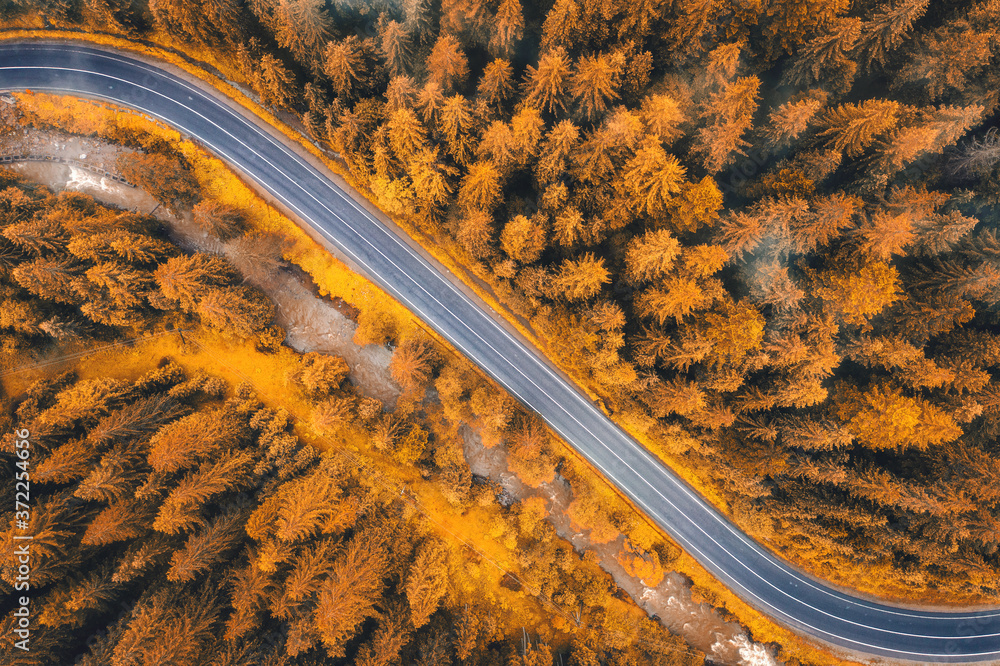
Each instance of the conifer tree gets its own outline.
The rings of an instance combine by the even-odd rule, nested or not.
[[[677,101],[669,95],[663,94],[653,94],[645,97],[642,102],[641,109],[642,118],[648,132],[656,136],[662,143],[671,143],[683,134],[679,128],[685,119],[684,115]]]
[[[391,75],[397,77],[406,75],[410,69],[412,54],[412,48],[409,36],[403,25],[396,21],[392,20],[383,23],[380,27],[380,49]]]
[[[323,70],[329,78],[335,92],[340,96],[345,97],[350,95],[354,87],[365,75],[361,44],[356,35],[351,35],[338,42],[330,42],[325,46],[323,61]]]
[[[569,90],[577,100],[587,118],[592,119],[602,114],[607,108],[609,103],[618,97],[617,90],[623,62],[608,54],[600,53],[594,56],[582,56],[576,64],[570,83]]]
[[[527,102],[535,107],[550,113],[554,114],[565,110],[565,97],[569,83],[570,73],[570,62],[565,50],[559,46],[543,53],[540,57],[537,67],[529,65],[526,70]]]
[[[605,266],[604,259],[595,257],[592,253],[586,253],[576,260],[568,259],[562,263],[553,282],[553,296],[571,301],[587,299],[597,295],[605,284],[610,283],[610,274]]]
[[[410,618],[414,627],[418,629],[426,624],[440,603],[447,590],[445,584],[448,574],[448,553],[444,544],[435,540],[426,540],[418,549],[408,574],[405,586],[405,590],[411,613]]]
[[[462,86],[468,74],[468,62],[460,43],[455,37],[449,34],[442,34],[436,42],[427,58],[426,65],[430,79],[440,85],[443,90],[450,90]]]
[[[547,229],[533,218],[528,218],[523,215],[517,215],[504,226],[500,239],[501,246],[506,254],[522,264],[528,264],[533,263],[539,259],[546,246]]]
[[[830,85],[835,91],[845,91],[849,89],[857,73],[857,64],[852,57],[854,48],[861,36],[863,25],[861,19],[850,17],[840,17],[832,21],[817,35],[796,51],[790,65],[784,75],[784,80],[795,85],[808,85],[821,82]]]
[[[319,591],[318,602],[313,613],[314,623],[329,656],[335,658],[344,656],[346,642],[353,636],[360,624],[373,615],[376,598],[382,588],[382,579],[388,563],[385,548],[372,531],[362,531],[352,538],[343,554],[334,565],[333,574],[325,579]]]
[[[513,69],[509,61],[500,57],[488,63],[477,86],[478,95],[491,106],[496,108],[502,105],[510,98],[514,91],[513,80]]]
[[[490,48],[493,53],[502,57],[509,57],[515,44],[523,37],[524,21],[520,0],[501,0],[496,16],[496,21],[490,41]]]
[[[666,153],[655,138],[648,136],[626,167],[625,178],[631,193],[641,210],[655,219],[665,214],[673,195],[680,192],[685,173],[685,169],[675,157]]]
[[[929,0],[898,0],[879,6],[879,11],[869,20],[864,22],[861,31],[862,35],[855,47],[868,64],[875,62],[883,64],[886,58],[903,40],[915,21],[925,13]]]
[[[653,280],[667,274],[673,266],[675,259],[680,255],[680,245],[677,240],[668,230],[662,229],[655,231],[648,231],[643,236],[635,238],[630,244],[626,256],[626,262],[630,279],[635,282]]]
[[[185,582],[190,581],[225,559],[229,550],[243,537],[242,524],[247,516],[244,512],[234,507],[223,511],[217,515],[198,532],[189,537],[182,548],[174,552],[166,575],[168,580],[176,582]]]
[[[229,240],[242,232],[245,224],[242,214],[234,207],[209,200],[204,200],[193,207],[194,221],[206,232],[218,237],[223,240]]]
[[[830,137],[830,145],[837,150],[843,151],[849,156],[856,156],[874,142],[877,137],[895,126],[902,108],[898,102],[887,100],[868,100],[858,105],[847,103],[829,111],[823,116],[823,122],[826,127],[819,135]]]
[[[470,166],[458,193],[459,202],[468,210],[478,210],[491,211],[498,203],[501,187],[501,176],[495,165],[490,161],[479,161]]]

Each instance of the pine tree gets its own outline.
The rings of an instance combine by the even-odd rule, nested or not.
[[[850,324],[863,325],[872,317],[900,298],[900,283],[897,270],[884,261],[864,261],[856,257],[845,257],[841,255],[831,259],[829,265],[815,275],[812,293],[826,302]]]
[[[986,263],[969,265],[954,259],[940,259],[936,258],[932,261],[918,266],[914,272],[916,278],[910,284],[918,289],[928,288],[963,298],[990,299],[1000,285],[1000,272],[993,265]]]
[[[228,422],[217,414],[209,412],[198,412],[172,422],[160,428],[150,441],[148,462],[155,471],[174,472],[193,466],[197,460],[205,459],[218,451],[225,440],[234,434]]]
[[[158,266],[154,274],[161,293],[166,299],[180,304],[184,310],[193,310],[211,287],[222,286],[230,282],[235,276],[235,272],[227,261],[218,256],[198,253],[194,255],[174,257]]]
[[[522,108],[511,118],[510,126],[515,159],[518,166],[526,165],[531,159],[537,155],[545,123],[537,109],[527,106]]]
[[[437,82],[445,91],[460,87],[464,82],[468,74],[468,62],[459,42],[455,37],[449,34],[442,34],[438,39],[427,58],[426,65],[430,81]]]
[[[784,0],[769,5],[766,11],[769,20],[764,25],[763,30],[765,35],[770,38],[772,45],[790,52],[798,45],[804,42],[819,29],[825,27],[838,15],[845,12],[850,6],[849,0],[837,0],[833,2],[824,2],[820,0]]]
[[[711,19],[716,6],[711,0],[681,0],[674,8],[676,14],[665,36],[667,47],[673,51],[698,51],[702,49],[701,39],[712,24]]]
[[[526,70],[527,103],[550,113],[557,113],[565,110],[565,98],[571,72],[569,59],[564,48],[557,47],[541,54],[537,67],[528,66]]]
[[[408,172],[414,187],[414,193],[418,200],[429,206],[443,206],[448,200],[453,188],[450,178],[457,173],[456,169],[445,164],[439,154],[437,148],[420,150],[413,158],[408,165]]]
[[[823,122],[826,127],[819,135],[830,137],[830,145],[837,150],[845,152],[849,156],[856,156],[874,142],[878,136],[893,128],[897,123],[899,115],[903,110],[899,103],[891,100],[867,100],[859,105],[847,103],[829,111],[823,116]]]
[[[929,0],[896,0],[890,4],[882,5],[872,19],[864,22],[861,31],[861,36],[855,48],[870,66],[871,62],[884,63],[887,57],[903,40],[915,21],[921,17],[926,10]]]
[[[280,106],[288,106],[297,97],[294,89],[295,77],[284,65],[280,60],[268,53],[264,53],[259,58],[251,79],[252,83],[265,104]]]
[[[412,110],[407,108],[400,108],[393,113],[386,126],[388,130],[390,143],[396,156],[402,163],[406,163],[417,153],[426,147],[426,130]]]
[[[411,613],[411,620],[414,627],[418,629],[426,624],[439,605],[447,590],[446,584],[449,572],[448,553],[444,544],[435,540],[427,540],[419,547],[410,567],[405,586],[405,590]]]
[[[2,235],[26,253],[35,256],[51,253],[59,253],[65,251],[69,236],[58,221],[47,217],[42,217],[11,224],[3,228]]]
[[[489,212],[495,207],[499,200],[502,185],[500,173],[494,163],[490,161],[481,161],[471,164],[460,188],[458,196],[459,203],[467,210],[481,210]]]
[[[963,18],[949,22],[928,33],[921,34],[916,37],[912,55],[908,63],[899,71],[897,81],[920,85],[931,100],[939,99],[949,92],[965,91],[988,64],[992,56],[990,33],[976,30]]]
[[[390,73],[394,77],[404,76],[409,72],[412,55],[412,47],[409,35],[403,25],[393,20],[380,25],[380,49]]]
[[[629,245],[626,257],[626,263],[629,277],[635,283],[654,280],[667,274],[680,254],[680,244],[667,229],[653,231],[648,231],[642,236],[634,238]]]
[[[576,0],[557,0],[546,16],[542,28],[541,51],[546,52],[554,48],[573,49],[582,31],[580,8]]]
[[[653,137],[647,137],[635,155],[626,166],[625,181],[640,209],[655,219],[664,215],[673,195],[679,194],[686,170],[675,157],[666,153],[658,141]]]
[[[781,148],[789,146],[797,140],[808,128],[823,105],[823,100],[819,98],[807,98],[793,102],[788,102],[776,108],[769,116],[769,127],[765,130],[767,139],[769,145],[775,148]]]
[[[842,235],[844,231],[854,226],[854,217],[861,211],[862,201],[854,196],[841,193],[836,193],[814,199],[810,202],[811,215],[796,218],[789,226],[790,239],[797,252],[806,253],[830,244]]]
[[[863,25],[860,19],[849,17],[841,17],[834,20],[819,34],[797,50],[790,65],[784,75],[784,80],[794,85],[809,85],[820,82],[831,85],[834,91],[848,91],[857,73],[857,63],[851,58],[854,48],[860,38]]]
[[[123,152],[117,157],[116,166],[122,177],[146,191],[165,206],[169,210],[176,212],[180,207],[192,204],[200,198],[200,186],[188,169],[176,158],[154,153],[148,154]]]
[[[640,293],[636,301],[636,306],[641,316],[655,319],[661,325],[671,318],[679,321],[694,310],[706,307],[714,300],[714,295],[702,288],[696,280],[688,277],[672,276]]]
[[[513,69],[509,61],[501,58],[497,58],[486,65],[481,78],[477,86],[478,95],[494,108],[498,108],[508,101],[514,92],[513,79]]]
[[[387,558],[384,546],[371,531],[359,533],[352,538],[343,554],[334,565],[333,574],[324,580],[319,592],[318,601],[313,614],[315,625],[320,634],[328,655],[333,659],[344,655],[345,645],[363,622],[374,614],[374,604],[382,588],[382,579],[387,567]]]
[[[561,264],[552,286],[552,296],[572,301],[591,298],[599,293],[604,285],[611,281],[609,272],[605,266],[604,259],[595,257],[592,253],[586,253],[576,260],[567,259]]]
[[[922,449],[928,446],[945,443],[956,439],[963,433],[951,417],[924,400],[906,396],[899,390],[885,383],[874,385],[863,393],[852,387],[846,387],[836,401],[837,414],[860,443],[875,450],[914,447]]]
[[[741,362],[748,354],[760,349],[764,336],[765,321],[759,310],[751,304],[745,301],[734,303],[726,301],[718,311],[708,313],[704,319],[706,327],[705,339],[713,343],[712,355],[722,363],[728,364]]]
[[[288,374],[289,380],[299,385],[307,392],[316,397],[328,395],[339,388],[350,372],[350,368],[342,357],[329,355],[317,352],[308,352],[300,357],[298,366]]]
[[[388,666],[396,662],[400,652],[410,641],[412,636],[409,611],[403,603],[396,603],[390,605],[382,615],[378,626],[370,640],[359,648],[358,655],[355,663],[359,666]]]
[[[197,304],[196,311],[203,321],[213,327],[228,334],[246,338],[266,328],[274,319],[275,305],[259,290],[242,284],[230,287],[208,289]]]
[[[853,438],[850,432],[841,425],[833,421],[818,421],[804,417],[791,417],[782,423],[780,430],[782,439],[788,445],[808,451],[830,451],[847,448],[852,444]]]
[[[713,120],[712,124],[699,130],[693,151],[703,155],[704,166],[712,173],[717,172],[731,162],[734,154],[742,154],[742,148],[749,145],[742,137],[752,124],[753,115],[756,110],[760,80],[756,77],[741,77],[732,83],[728,84],[718,93],[713,94],[702,115]]]
[[[417,96],[417,89],[413,78],[405,75],[401,75],[392,77],[385,92],[386,104],[386,112],[392,113],[401,108],[415,108]]]
[[[685,117],[677,101],[671,96],[664,94],[651,94],[642,99],[641,110],[642,118],[648,132],[658,138],[660,142],[669,144],[683,135],[679,127],[684,122]]]
[[[990,128],[983,137],[971,140],[952,155],[948,165],[949,172],[954,175],[969,176],[987,176],[1000,160],[1000,135],[995,128]]]
[[[454,95],[445,100],[440,113],[440,127],[448,143],[449,152],[459,164],[469,164],[474,152],[470,134],[474,121],[472,111],[468,102],[464,96]]]
[[[175,582],[189,582],[218,563],[227,559],[227,552],[240,542],[243,536],[242,525],[246,518],[245,512],[235,508],[229,508],[214,516],[211,521],[198,532],[189,537],[182,548],[174,552],[166,575],[168,580]]]
[[[510,57],[515,45],[523,37],[524,21],[520,0],[501,0],[496,16],[496,21],[490,41],[490,48],[491,52],[502,57]]]
[[[880,153],[875,168],[886,175],[892,175],[923,155],[939,153],[952,144],[972,127],[979,123],[985,108],[977,105],[968,107],[944,107],[934,110],[924,111],[922,121],[894,132],[880,147]]]
[[[580,137],[579,128],[568,119],[555,124],[546,137],[541,149],[541,154],[536,169],[536,174],[540,183],[553,183],[567,169],[569,156],[574,152]]]
[[[299,62],[308,66],[316,64],[316,57],[331,28],[331,20],[326,12],[324,0],[281,0],[274,5],[274,33],[279,45],[290,50]]]
[[[202,464],[198,470],[186,474],[167,496],[161,505],[153,524],[155,530],[168,534],[177,534],[201,523],[202,508],[212,499],[228,491],[248,486],[252,466],[255,461],[252,455],[246,451],[237,451],[224,454],[215,462]]]
[[[80,577],[66,585],[58,587],[47,597],[45,605],[38,619],[40,626],[78,628],[94,613],[105,611],[114,597],[118,586],[112,579],[110,568],[103,566],[84,577]]]
[[[89,524],[81,540],[82,544],[99,546],[133,539],[145,533],[148,529],[143,523],[143,513],[135,502],[124,500],[110,505],[97,514]]]
[[[104,455],[98,465],[94,466],[90,473],[77,484],[73,495],[82,499],[109,502],[120,500],[137,486],[141,477],[138,467],[140,456],[136,448],[119,444]]]
[[[331,539],[323,539],[306,547],[292,559],[292,569],[284,583],[284,590],[281,596],[273,605],[271,611],[274,616],[285,620],[301,608],[313,594],[318,591],[323,579],[333,571],[334,558],[336,554],[335,541]]]
[[[234,207],[211,200],[204,200],[193,207],[194,221],[202,230],[223,240],[228,240],[240,234],[244,229],[245,222],[242,214]]]
[[[264,600],[270,596],[273,583],[268,575],[253,564],[255,558],[251,551],[248,555],[249,563],[235,571],[229,579],[230,601],[233,611],[226,622],[225,638],[232,642],[256,629],[259,625],[260,612],[264,606]]]
[[[214,598],[208,595],[182,597],[175,591],[162,588],[154,592],[146,592],[133,609],[128,620],[128,627],[114,647],[111,665],[118,666],[135,663],[152,664],[172,664],[176,666],[195,666],[202,662],[203,653],[212,639],[212,630],[220,610]]]
[[[619,97],[617,92],[622,69],[624,63],[612,56],[604,53],[600,53],[594,56],[582,56],[576,64],[570,82],[569,89],[577,101],[589,121],[605,112],[609,103]]]
[[[518,215],[511,219],[504,227],[500,237],[501,246],[506,254],[515,260],[523,264],[531,264],[539,259],[546,246],[547,229],[534,218],[528,218],[523,215]]]
[[[322,529],[331,519],[339,517],[338,500],[340,489],[326,473],[318,471],[310,476],[286,485],[282,491],[275,521],[275,536],[285,542],[293,542],[301,540]]]
[[[16,223],[25,221],[31,218],[35,212],[41,208],[41,203],[28,195],[23,190],[16,187],[7,187],[0,191],[0,214],[7,223]]]
[[[668,204],[670,222],[674,228],[682,232],[694,232],[703,226],[713,226],[719,217],[718,211],[722,208],[723,201],[722,194],[715,182],[710,176],[706,176],[696,183],[684,182],[681,186],[679,194],[671,199]]]
[[[429,123],[438,123],[440,111],[445,101],[444,87],[437,80],[429,79],[417,94],[417,105],[425,122]]]
[[[430,340],[416,337],[408,337],[399,345],[393,353],[389,368],[393,378],[406,392],[422,391],[430,381],[432,373],[438,361],[438,356]]]
[[[342,97],[346,97],[351,94],[356,84],[364,78],[365,74],[364,62],[361,43],[357,36],[351,35],[338,42],[330,42],[325,46],[323,61],[323,71],[329,78],[335,92]]]
[[[656,416],[661,418],[670,414],[689,415],[702,409],[705,404],[705,396],[695,383],[677,377],[669,382],[655,381],[651,388],[641,396]]]
[[[879,212],[869,217],[864,225],[858,230],[861,238],[860,248],[864,251],[877,259],[888,260],[894,255],[905,255],[905,248],[911,244],[915,238],[912,217],[905,213],[894,215],[883,212]]]
[[[84,440],[74,439],[52,449],[38,464],[32,476],[38,483],[65,483],[82,478],[87,475],[96,453],[92,447],[86,445]]]
[[[50,257],[41,257],[30,262],[21,263],[11,271],[11,277],[29,292],[39,298],[65,304],[76,304],[81,301],[73,289],[81,268],[72,259],[62,256],[54,255]]]
[[[568,207],[555,216],[553,223],[553,236],[555,241],[564,247],[570,248],[582,244],[590,244],[592,240],[590,232],[581,212],[576,207]]]

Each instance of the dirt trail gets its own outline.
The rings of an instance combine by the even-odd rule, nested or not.
[[[465,429],[465,455],[473,473],[496,481],[516,501],[539,495],[547,500],[550,520],[560,536],[570,541],[578,551],[593,550],[602,566],[641,607],[706,654],[713,663],[749,666],[771,666],[779,663],[763,645],[751,642],[740,625],[726,621],[709,605],[693,601],[690,586],[682,575],[671,571],[657,587],[650,588],[626,572],[616,559],[624,544],[624,534],[610,544],[593,544],[587,534],[574,531],[565,512],[573,493],[561,477],[537,490],[525,485],[508,468],[506,451],[500,447],[486,449],[472,429]],[[317,351],[344,357],[351,369],[349,377],[360,393],[380,400],[391,410],[400,392],[387,369],[392,353],[384,346],[355,344],[352,339],[356,325],[329,300],[319,296],[307,276],[297,270],[282,270],[263,273],[250,269],[243,272],[255,277],[247,280],[262,289],[277,306],[276,322],[287,331],[286,344],[300,352]],[[164,223],[173,239],[185,249],[224,254],[237,268],[247,268],[247,259],[236,251],[236,245],[209,236],[194,223],[191,213],[175,216],[158,206],[154,199],[141,190],[107,179],[75,166],[44,162],[24,162],[11,165],[15,170],[55,191],[68,189],[83,192],[104,203],[143,213],[152,213]],[[15,146],[4,140],[0,146],[0,154],[13,154],[16,149],[86,161],[113,172],[114,159],[123,148],[96,140],[48,132],[12,136]]]

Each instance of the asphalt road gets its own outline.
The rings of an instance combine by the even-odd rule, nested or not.
[[[168,73],[127,57],[77,46],[0,44],[0,90],[52,91],[103,98],[147,113],[198,139],[207,148],[243,172],[349,256],[373,279],[540,416],[712,573],[748,603],[788,627],[831,644],[874,655],[920,662],[983,662],[1000,660],[1000,611],[954,613],[917,611],[876,603],[836,591],[792,569],[747,537],[607,418],[600,410],[542,361],[539,352],[522,344],[433,266],[301,157],[231,108],[230,102],[214,97]]]

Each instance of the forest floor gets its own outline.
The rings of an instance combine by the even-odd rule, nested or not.
[[[11,165],[17,172],[55,191],[72,190],[88,194],[105,203],[141,213],[151,213],[165,224],[171,237],[184,249],[221,253],[250,278],[246,280],[261,288],[276,305],[276,322],[286,330],[286,344],[300,352],[315,351],[344,357],[351,370],[349,378],[361,394],[377,398],[391,411],[401,391],[387,369],[393,353],[383,345],[358,345],[352,339],[356,326],[350,305],[321,296],[310,278],[295,266],[276,271],[256,271],[235,242],[224,242],[203,232],[194,222],[190,211],[176,216],[158,206],[156,201],[144,191],[106,178],[77,166],[47,162],[22,162]],[[548,518],[560,536],[571,542],[578,552],[593,551],[601,566],[630,597],[649,614],[657,616],[665,626],[707,654],[714,663],[765,666],[779,663],[765,646],[752,642],[739,624],[727,621],[710,605],[693,600],[690,581],[677,572],[669,572],[658,586],[648,587],[625,571],[617,559],[627,543],[624,534],[605,544],[592,543],[587,532],[575,531],[566,510],[572,499],[572,491],[560,476],[537,489],[526,485],[507,467],[507,452],[503,447],[485,448],[475,430],[466,427],[464,453],[473,473],[498,483],[513,501],[543,496],[549,511]],[[113,172],[116,157],[124,148],[93,139],[71,136],[56,132],[31,131],[7,136],[0,143],[0,155],[21,154],[42,154],[76,160]]]

